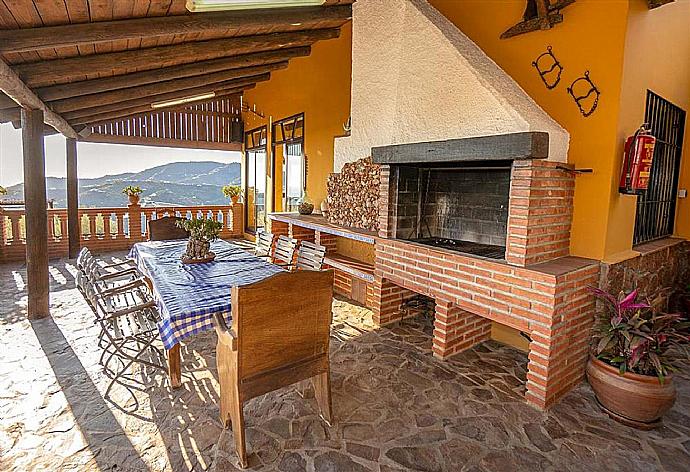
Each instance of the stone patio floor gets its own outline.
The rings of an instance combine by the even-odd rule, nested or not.
[[[677,374],[678,401],[659,430],[639,432],[613,422],[599,410],[589,387],[585,382],[546,413],[532,409],[523,400],[527,355],[491,341],[442,363],[431,356],[431,320],[416,320],[374,331],[369,310],[341,300],[335,300],[331,360],[335,424],[329,428],[319,419],[312,393],[302,397],[291,387],[252,400],[245,408],[251,470],[274,471],[533,471],[690,471],[690,367]],[[157,371],[134,371],[130,387],[114,386],[108,398],[103,396],[109,382],[98,363],[97,330],[89,310],[73,283],[74,261],[62,260],[50,264],[52,318],[29,323],[25,315],[25,275],[22,265],[0,265],[0,471],[62,470],[157,471],[237,471],[231,431],[224,431],[218,419],[218,391],[214,332],[200,334],[183,345],[183,388],[171,391],[163,374]],[[124,257],[119,253],[107,255],[109,260]]]

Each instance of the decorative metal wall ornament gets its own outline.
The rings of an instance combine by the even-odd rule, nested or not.
[[[575,0],[527,0],[527,4],[523,16],[523,20],[507,30],[499,38],[504,39],[537,30],[546,30],[563,21],[563,16],[560,10],[575,2]]]
[[[666,4],[674,2],[676,0],[648,0],[648,3],[649,9],[654,9],[662,6]]]
[[[571,85],[567,88],[567,92],[572,96],[580,111],[584,117],[590,116],[597,108],[601,93],[597,87],[592,81],[589,76],[589,71],[586,71],[584,75],[575,79]],[[594,93],[594,100],[589,107],[585,102]],[[583,93],[575,90],[576,85]]]
[[[556,87],[560,81],[563,67],[555,56],[552,51],[552,47],[548,46],[546,52],[537,57],[535,61],[532,62],[532,66],[536,68],[539,74],[541,79],[549,90],[550,90]],[[552,78],[554,74],[550,74],[555,70],[557,71],[555,78]]]

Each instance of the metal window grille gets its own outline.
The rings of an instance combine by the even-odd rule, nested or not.
[[[634,236],[634,245],[669,236],[673,234],[679,172],[686,115],[685,111],[648,90],[646,104],[645,121],[650,126],[652,134],[657,138],[654,156],[648,189],[645,194],[638,196]]]

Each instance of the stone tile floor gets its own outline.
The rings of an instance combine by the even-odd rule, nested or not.
[[[660,430],[645,433],[617,424],[601,413],[586,382],[548,412],[540,412],[523,403],[526,355],[491,341],[443,363],[430,356],[430,320],[415,320],[387,329],[373,330],[369,310],[336,299],[331,361],[334,411],[337,423],[331,428],[320,421],[312,394],[302,398],[293,387],[255,399],[245,407],[251,470],[274,471],[533,471],[690,471],[690,368],[677,375],[679,399]],[[51,302],[53,318],[30,323],[25,316],[25,273],[20,265],[0,265],[0,471],[48,470],[173,471],[236,471],[231,431],[224,431],[218,420],[218,389],[214,355],[215,336],[212,331],[198,336],[183,346],[183,388],[171,391],[161,372],[136,371],[129,389],[116,384],[107,399],[103,396],[109,382],[98,363],[97,332],[88,308],[73,285],[73,261],[63,260],[51,264]]]

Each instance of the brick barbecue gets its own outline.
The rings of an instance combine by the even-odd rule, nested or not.
[[[566,165],[548,161],[548,135],[544,133],[519,133],[514,134],[438,142],[398,145],[372,149],[373,162],[380,164],[379,233],[377,239],[373,290],[369,290],[367,304],[374,309],[376,323],[384,325],[399,319],[401,304],[418,294],[434,298],[436,306],[433,351],[435,356],[444,359],[489,339],[492,320],[523,332],[530,340],[526,399],[539,408],[549,407],[583,378],[595,302],[587,287],[597,285],[599,266],[596,261],[569,256],[569,240],[573,206],[574,172]]]

